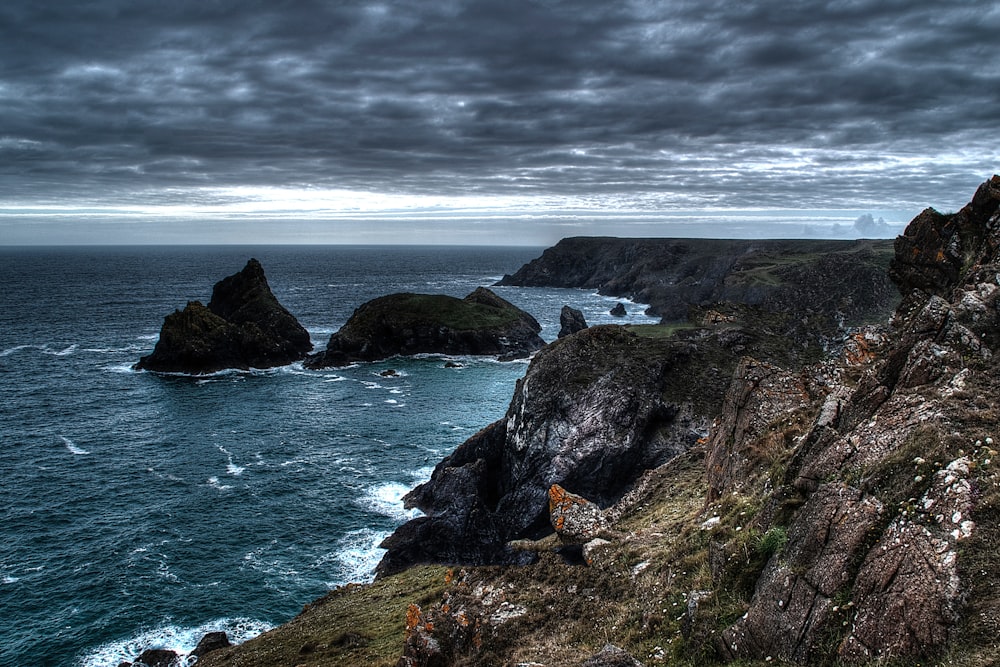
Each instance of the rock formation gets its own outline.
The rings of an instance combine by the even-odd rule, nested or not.
[[[525,554],[507,549],[508,541],[538,538],[552,531],[548,510],[549,488],[558,483],[604,507],[618,499],[642,471],[660,464],[689,447],[699,435],[693,430],[705,419],[698,417],[685,382],[674,384],[686,374],[681,370],[705,361],[686,344],[640,337],[617,326],[598,326],[551,343],[535,357],[525,377],[519,381],[506,417],[473,436],[437,466],[430,480],[405,496],[407,507],[417,507],[427,514],[403,525],[382,544],[388,551],[378,569],[384,575],[421,562],[470,563],[524,562]],[[713,382],[704,382],[700,390],[710,393]]]
[[[305,362],[308,368],[318,368],[347,365],[359,361],[374,361],[400,355],[431,353],[454,355],[494,355],[506,359],[527,357],[545,344],[538,334],[542,328],[532,316],[484,288],[479,288],[463,299],[443,295],[395,294],[374,299],[359,307],[344,326],[332,335],[325,351],[312,356]]]
[[[560,330],[557,337],[562,338],[587,328],[588,326],[584,316],[580,310],[564,305],[560,313]]]
[[[628,314],[626,309],[623,303],[619,302],[609,311],[609,314],[615,317],[624,317]]]
[[[176,311],[165,318],[158,341],[151,355],[143,357],[136,365],[136,369],[163,372],[198,374],[210,373],[225,369],[265,368],[284,365],[303,359],[312,348],[308,333],[277,300],[271,291],[260,263],[255,259],[250,259],[242,271],[218,282],[214,287],[211,299],[207,307],[197,301],[189,302],[183,311]]]
[[[936,654],[960,633],[964,608],[977,583],[962,576],[980,556],[974,538],[983,510],[997,499],[996,476],[982,470],[993,462],[990,414],[995,414],[997,404],[972,397],[1000,395],[994,355],[1000,318],[1000,177],[981,185],[971,203],[950,217],[928,210],[920,214],[897,240],[892,273],[904,297],[883,350],[855,377],[847,360],[824,375],[824,386],[815,386],[817,417],[793,446],[781,491],[770,496],[760,519],[760,529],[787,531],[787,544],[766,563],[744,616],[721,634],[717,650],[727,658],[762,659],[767,656],[808,665],[834,651],[845,664],[889,659],[920,660]],[[746,493],[761,473],[762,442],[773,434],[773,420],[803,405],[802,397],[789,398],[786,381],[778,392],[745,374],[734,381],[726,425],[715,430],[709,448],[711,494],[724,502],[729,493]],[[790,501],[802,508],[781,519]],[[758,426],[736,427],[746,418]]]

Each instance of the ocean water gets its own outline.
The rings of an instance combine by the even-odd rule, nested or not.
[[[396,526],[415,515],[400,503],[407,490],[428,478],[434,465],[474,432],[502,416],[527,363],[463,357],[461,368],[446,368],[442,357],[391,360],[341,369],[306,371],[298,364],[275,369],[191,377],[136,372],[130,367],[154,346],[163,317],[193,299],[208,301],[214,282],[241,269],[251,255],[262,261],[274,294],[309,331],[318,348],[366,300],[399,290],[464,295],[541,254],[534,248],[319,247],[228,247],[0,249],[0,661],[0,665],[114,666],[153,646],[189,651],[206,631],[223,630],[240,642],[292,617],[308,602],[346,581],[368,581],[382,553],[376,546]],[[567,303],[583,310],[590,323],[622,322],[606,313],[617,300],[580,290],[495,288],[500,295],[529,311],[543,324],[543,339],[555,339],[560,306]],[[626,321],[650,322],[634,304]],[[399,377],[381,377],[391,367]]]

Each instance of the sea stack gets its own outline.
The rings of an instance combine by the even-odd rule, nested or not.
[[[194,374],[205,374],[227,369],[267,368],[284,365],[303,359],[312,348],[308,332],[299,323],[278,301],[271,291],[260,262],[252,257],[241,271],[218,282],[213,289],[212,297],[207,307],[198,301],[190,301],[183,310],[178,310],[166,317],[153,353],[140,359],[134,368],[141,370]]]
[[[525,358],[545,345],[539,334],[541,327],[531,315],[481,286],[463,299],[444,295],[400,293],[377,298],[360,306],[342,328],[331,336],[326,350],[310,357],[305,364],[309,368],[333,367],[416,354],[488,355],[506,359]]]
[[[564,305],[560,313],[560,330],[557,337],[562,338],[582,330],[588,328],[588,325],[583,314],[580,310]]]

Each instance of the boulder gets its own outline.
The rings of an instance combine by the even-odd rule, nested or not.
[[[584,316],[580,310],[564,305],[560,313],[560,330],[558,334],[558,338],[562,338],[587,328],[588,326]]]
[[[623,303],[619,302],[608,312],[615,317],[624,317],[628,314],[626,309]]]
[[[212,373],[225,369],[265,368],[286,365],[303,359],[312,348],[308,333],[278,301],[270,290],[261,264],[255,259],[250,259],[242,271],[222,280],[214,286],[211,300],[207,307],[198,301],[189,302],[185,308],[166,317],[153,353],[142,358],[134,367],[138,370],[194,374]]]
[[[148,649],[140,654],[133,663],[133,667],[176,667],[179,663],[179,657],[176,652],[164,649]]]
[[[479,288],[463,299],[442,295],[402,293],[377,298],[360,306],[342,328],[331,336],[326,350],[310,357],[304,364],[310,368],[321,368],[380,360],[400,355],[430,354],[461,355],[490,355],[505,359],[526,357],[544,346],[544,341],[538,336],[542,328],[531,315],[484,288]]]
[[[563,543],[574,544],[583,544],[600,536],[607,528],[607,522],[600,507],[581,496],[567,492],[564,488],[554,483],[549,490],[549,509],[550,523]]]
[[[208,633],[200,640],[196,647],[189,655],[196,658],[200,658],[210,652],[230,647],[232,646],[226,633],[222,631]]]

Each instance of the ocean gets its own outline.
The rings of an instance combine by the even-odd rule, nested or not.
[[[502,416],[527,363],[461,357],[459,368],[445,368],[445,358],[431,355],[318,371],[305,371],[301,365],[194,377],[135,372],[131,366],[154,347],[164,316],[192,300],[209,301],[213,283],[240,270],[251,256],[261,260],[275,296],[307,329],[319,349],[363,301],[400,290],[463,296],[478,286],[487,286],[541,253],[541,248],[281,246],[267,247],[200,247],[0,248],[0,588],[0,665],[116,666],[152,646],[189,652],[204,633],[221,629],[240,642],[293,617],[304,605],[340,584],[369,580],[381,554],[377,543],[415,513],[402,508],[401,496],[429,476],[435,464],[476,431]],[[543,326],[542,338],[554,340],[563,303],[582,309],[589,323],[622,323],[607,312],[618,300],[582,290],[503,287],[494,291],[533,314]],[[652,322],[634,303],[625,322]]]

